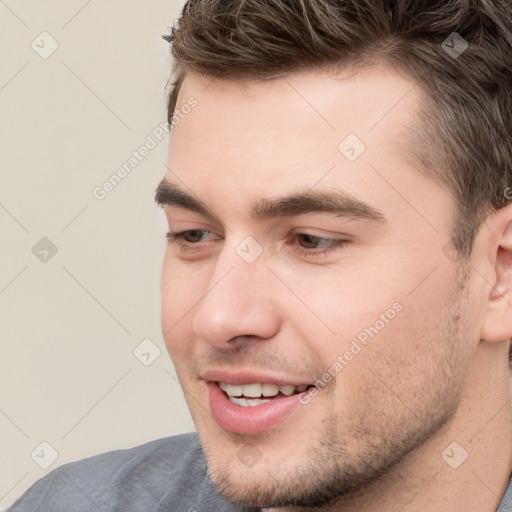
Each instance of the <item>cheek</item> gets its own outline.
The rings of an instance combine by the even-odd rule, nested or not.
[[[191,354],[193,349],[192,322],[196,305],[203,292],[198,274],[180,265],[166,254],[162,271],[161,294],[161,315],[162,331],[167,349],[175,365],[183,358]]]
[[[161,294],[162,316],[163,327],[170,328],[179,321],[182,322],[189,318],[187,313],[201,297],[201,293],[204,293],[202,283],[205,282],[203,276],[204,272],[198,267],[189,264],[185,264],[175,257],[173,249],[167,248],[162,269],[161,284]]]
[[[297,329],[309,342],[310,348],[325,365],[326,370],[347,377],[355,384],[366,365],[373,368],[387,361],[396,368],[403,366],[421,368],[433,359],[438,359],[443,350],[443,336],[439,331],[441,326],[445,326],[453,312],[451,293],[454,287],[454,267],[441,266],[425,280],[425,268],[421,262],[410,261],[398,266],[396,259],[385,264],[381,259],[378,264],[351,264],[351,271],[329,275],[328,279],[320,272],[298,278],[289,272],[286,277],[288,285],[302,301],[290,296],[288,300],[295,303],[293,321]]]
[[[309,339],[322,339],[322,351],[330,350],[330,357],[336,357],[352,339],[359,337],[364,340],[365,331],[376,324],[379,331],[397,316],[400,309],[401,289],[400,284],[383,267],[350,261],[345,261],[344,266],[340,265],[337,269],[325,269],[321,268],[317,271],[294,273],[288,272],[283,279],[294,293],[295,297],[288,292],[287,301],[293,305],[293,319],[300,323],[302,331],[307,330]]]

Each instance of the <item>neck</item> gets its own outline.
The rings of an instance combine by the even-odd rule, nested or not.
[[[497,360],[490,344],[483,343],[468,375],[467,383],[459,407],[451,419],[429,440],[418,447],[383,476],[360,491],[342,498],[335,505],[322,509],[322,512],[411,512],[438,511],[465,512],[470,509],[482,512],[495,512],[508,484],[512,469],[512,434],[508,368],[507,359],[502,356],[497,364],[491,364],[489,359]],[[295,512],[306,509],[285,509]]]

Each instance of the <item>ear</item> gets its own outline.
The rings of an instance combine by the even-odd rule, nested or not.
[[[481,337],[484,341],[495,342],[504,341],[512,338],[512,205],[508,205],[492,215],[487,219],[486,224],[492,235],[485,241],[490,245],[487,249],[487,253],[490,257],[494,270],[495,277],[488,297]]]

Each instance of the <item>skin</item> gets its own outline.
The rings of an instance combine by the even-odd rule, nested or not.
[[[508,384],[508,340],[512,334],[512,206],[490,215],[479,231],[469,261],[448,259],[446,252],[455,206],[449,191],[422,171],[407,141],[423,97],[421,87],[389,67],[378,65],[367,69],[300,73],[268,82],[215,81],[192,74],[187,75],[178,98],[178,109],[193,95],[199,105],[172,129],[165,179],[204,203],[209,212],[199,213],[178,205],[163,205],[170,231],[205,230],[206,234],[167,244],[162,276],[162,329],[199,434],[214,482],[227,498],[242,504],[306,511],[311,504],[326,510],[381,512],[495,510],[507,484],[512,467],[512,445]],[[314,384],[351,345],[352,341],[397,302],[402,308],[308,403],[299,407],[276,428],[262,434],[237,434],[224,430],[211,415],[204,372],[211,368],[268,372]],[[254,218],[251,206],[265,198],[273,199],[303,190],[346,192],[384,214],[385,222],[350,218],[324,212],[279,218]],[[337,148],[348,133],[357,134],[367,149],[352,163]],[[264,251],[253,263],[246,263],[235,249],[249,235]],[[245,445],[262,455],[251,469],[242,464],[236,453]],[[326,254],[319,252],[331,243],[324,238],[349,240]],[[316,249],[300,233],[320,237]],[[454,470],[446,461],[457,463],[466,452],[469,457]],[[442,453],[455,441],[455,448],[443,460]]]

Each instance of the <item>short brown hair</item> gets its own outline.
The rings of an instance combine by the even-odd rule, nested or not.
[[[276,79],[289,73],[350,64],[363,65],[373,62],[388,63],[418,82],[427,94],[410,144],[426,171],[437,178],[451,191],[457,206],[452,232],[453,246],[464,258],[470,254],[475,235],[486,216],[507,204],[511,196],[505,192],[510,184],[512,161],[512,2],[508,0],[447,0],[431,2],[414,0],[188,0],[169,35],[163,36],[170,44],[174,63],[168,101],[168,120],[172,120],[180,87],[186,73],[191,72],[219,79],[258,80]],[[448,53],[443,43],[454,46],[453,37],[467,47],[459,56]]]

